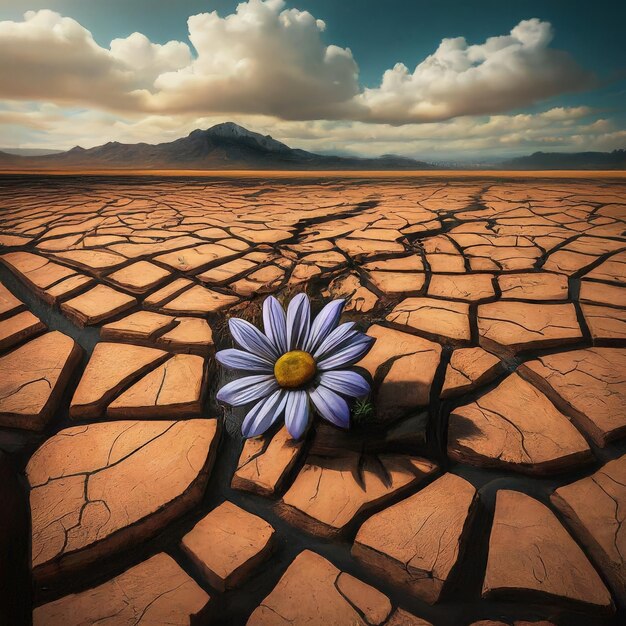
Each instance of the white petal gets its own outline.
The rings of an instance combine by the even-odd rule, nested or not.
[[[307,393],[302,390],[288,392],[285,413],[285,425],[292,438],[299,439],[305,431],[308,423],[309,413],[309,405]]]
[[[248,438],[260,435],[267,431],[271,426],[280,416],[284,409],[286,401],[286,391],[279,389],[267,397],[259,401],[247,414],[242,424],[242,432],[243,436]]]

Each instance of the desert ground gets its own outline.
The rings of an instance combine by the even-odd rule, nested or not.
[[[52,626],[142,624],[459,626],[624,624],[626,618],[626,179],[607,175],[380,175],[230,175],[226,176],[4,176],[0,178],[0,503],[0,611],[12,625]],[[317,418],[302,441],[292,441],[281,423],[264,437],[242,440],[239,427],[245,411],[218,404],[215,392],[233,376],[214,361],[215,351],[233,346],[226,321],[232,315],[259,324],[262,300],[270,293],[285,302],[301,291],[309,294],[315,311],[332,298],[347,298],[344,317],[378,340],[358,366],[372,379],[373,396],[353,410],[351,430],[343,431]]]

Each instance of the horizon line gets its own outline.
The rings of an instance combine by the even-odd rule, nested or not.
[[[126,177],[134,176],[228,178],[237,177],[260,178],[406,178],[450,177],[469,178],[474,177],[503,178],[613,178],[622,179],[626,178],[626,170],[585,170],[581,169],[527,170],[464,169],[420,170],[267,170],[237,169],[229,170],[205,169],[201,170],[187,169],[119,169],[112,168],[102,169],[0,169],[0,176],[93,176]]]

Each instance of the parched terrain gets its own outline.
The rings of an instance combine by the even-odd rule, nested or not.
[[[58,626],[144,624],[458,626],[623,624],[626,617],[626,183],[615,180],[388,178],[300,178],[4,177],[0,185],[0,609],[11,625]],[[372,377],[372,401],[355,406],[350,432],[316,421],[303,441],[293,442],[281,425],[263,437],[242,441],[239,430],[244,410],[231,411],[215,402],[216,390],[230,377],[215,364],[214,351],[231,345],[225,321],[233,314],[257,323],[263,298],[272,293],[284,301],[305,290],[317,311],[328,298],[347,298],[346,316],[378,341],[358,366]]]

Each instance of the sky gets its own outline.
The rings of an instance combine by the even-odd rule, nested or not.
[[[492,161],[537,151],[569,152],[626,148],[626,3],[620,0],[518,0],[511,2],[484,0],[246,0],[0,0],[0,147],[67,149],[77,145],[89,147],[110,141],[159,143],[223,121],[233,121],[296,147],[317,152],[373,156],[393,153],[429,161]]]

